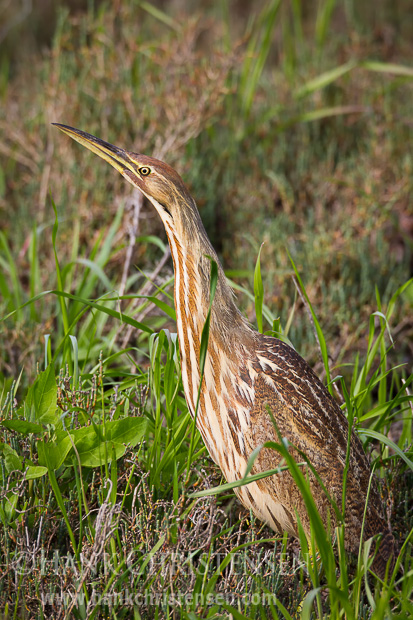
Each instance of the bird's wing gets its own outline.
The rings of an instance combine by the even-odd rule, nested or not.
[[[278,339],[260,336],[251,365],[255,372],[254,379],[255,402],[250,411],[250,431],[246,440],[248,451],[270,440],[280,443],[280,435],[287,438],[290,444],[299,450],[309,459],[330,495],[341,509],[343,475],[346,461],[349,426],[345,416],[328,391],[305,361],[296,351]],[[370,477],[369,463],[357,434],[351,429],[351,443],[347,483],[346,505],[349,509],[348,516],[357,530],[356,521],[361,523]],[[273,491],[292,514],[302,502],[298,490],[287,475],[272,477],[268,484],[274,486]],[[263,449],[255,463],[255,471],[264,471],[276,467],[280,457],[274,450]],[[314,478],[311,487],[318,508],[325,517],[330,503]],[[375,481],[371,488],[369,505],[376,513],[380,506],[380,499]],[[296,461],[302,461],[300,454],[295,452]]]
[[[349,428],[347,419],[336,402],[308,364],[295,350],[280,340],[266,336],[261,336],[252,365],[256,373],[255,383],[260,393],[260,403],[265,405],[269,417],[271,411],[281,435],[286,437],[293,445],[304,452],[311,460],[311,456],[324,455],[336,459],[344,468],[346,457]],[[352,457],[368,469],[368,462],[360,441],[353,430],[351,436]]]

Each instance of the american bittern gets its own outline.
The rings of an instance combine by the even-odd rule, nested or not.
[[[256,332],[236,308],[234,298],[216,254],[207,236],[195,203],[177,172],[168,165],[151,157],[123,150],[80,130],[57,124],[61,130],[111,164],[153,204],[165,227],[172,255],[175,274],[174,292],[184,391],[190,411],[194,416],[200,379],[200,340],[209,305],[210,256],[218,263],[218,282],[212,306],[208,350],[197,418],[197,425],[210,455],[230,482],[242,478],[251,452],[267,441],[278,441],[278,436],[270,411],[282,436],[309,459],[332,498],[341,506],[343,483],[349,429],[346,417],[328,391],[305,361],[290,347],[281,340]],[[236,489],[236,493],[243,504],[273,529],[298,536],[298,517],[306,534],[310,537],[310,522],[304,501],[289,471],[283,472]],[[370,476],[369,464],[357,434],[352,429],[346,487],[345,536],[346,550],[358,551]],[[377,482],[373,478],[366,512],[364,538],[383,534],[373,567],[382,575],[386,564],[393,554],[394,540],[385,520]],[[316,505],[325,524],[336,525],[335,516],[325,493],[314,474],[309,473],[310,486]],[[281,458],[276,451],[266,448],[261,450],[253,465],[256,473],[276,468]]]

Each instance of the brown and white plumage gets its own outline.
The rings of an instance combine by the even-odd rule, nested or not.
[[[332,498],[340,507],[348,437],[348,422],[340,408],[312,370],[296,351],[278,339],[263,335],[253,330],[237,308],[216,254],[208,239],[195,203],[178,174],[168,165],[152,158],[120,149],[88,134],[64,125],[57,125],[60,129],[110,163],[149,199],[162,219],[170,245],[175,274],[174,292],[184,391],[190,411],[194,416],[200,380],[200,340],[209,305],[210,256],[217,262],[219,278],[212,308],[209,343],[197,417],[197,424],[209,453],[230,483],[243,477],[251,451],[269,441],[280,441],[268,409],[273,415],[280,434],[309,459]],[[290,473],[284,472],[262,479],[235,490],[242,503],[275,530],[298,534],[297,515],[309,537],[310,525],[304,501]],[[345,546],[350,552],[358,550],[371,469],[358,437],[352,429],[347,486],[345,520],[346,525]],[[373,478],[366,514],[364,539],[382,533],[382,541],[373,567],[382,575],[387,561],[394,552],[394,542],[385,520],[377,483]],[[309,477],[313,497],[324,523],[335,524],[335,516],[327,497],[311,471]],[[254,463],[254,472],[261,472],[278,467],[280,456],[274,450],[263,448]]]

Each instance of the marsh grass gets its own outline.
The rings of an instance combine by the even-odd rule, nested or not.
[[[411,315],[413,287],[410,281],[412,163],[409,151],[412,70],[400,55],[363,30],[369,19],[355,2],[321,1],[314,16],[300,0],[284,3],[270,0],[244,18],[234,18],[226,1],[204,21],[201,17],[181,20],[146,2],[105,6],[75,15],[64,9],[60,12],[51,49],[10,77],[10,63],[0,63],[1,128],[0,209],[7,216],[0,234],[1,380],[0,386],[1,546],[0,606],[7,618],[236,618],[410,618],[412,614],[412,434]],[[343,526],[331,533],[323,527],[311,498],[301,463],[292,461],[282,437],[276,446],[306,499],[313,527],[312,540],[279,538],[242,509],[210,460],[190,417],[182,392],[168,252],[160,225],[114,173],[65,140],[55,140],[48,123],[57,120],[76,125],[119,145],[158,155],[179,168],[197,199],[211,239],[221,252],[244,312],[260,329],[292,343],[312,363],[356,429],[381,480],[383,501],[399,547],[396,565],[383,582],[368,571],[375,540],[361,545],[357,559],[343,552]],[[336,27],[345,11],[347,31]]]
[[[395,530],[401,548],[394,569],[381,585],[368,571],[372,541],[360,546],[359,558],[349,565],[342,546],[343,525],[334,533],[335,544],[321,522],[300,464],[294,462],[281,436],[280,443],[266,446],[279,452],[304,495],[314,531],[310,541],[301,533],[299,562],[273,534],[246,516],[237,519],[231,506],[234,483],[208,489],[219,474],[207,460],[201,438],[192,423],[182,394],[176,337],[165,330],[156,333],[144,326],[149,335],[147,368],[137,367],[134,375],[126,371],[121,359],[131,360],[132,350],[118,351],[116,356],[102,356],[90,373],[79,372],[81,344],[70,332],[81,331],[84,312],[134,324],[135,320],[107,305],[64,292],[62,280],[60,287],[48,294],[63,301],[67,318],[76,307],[74,318],[61,323],[60,342],[55,338],[45,353],[46,366],[20,403],[18,399],[18,381],[5,396],[1,412],[3,440],[1,444],[3,487],[0,517],[3,523],[3,564],[9,577],[3,577],[4,586],[14,584],[15,610],[29,609],[39,617],[53,613],[58,617],[103,617],[106,612],[123,617],[152,617],[158,607],[159,617],[212,617],[224,609],[236,618],[281,617],[341,617],[358,618],[366,606],[391,618],[410,609],[411,565],[411,529]],[[387,361],[392,344],[390,325],[395,306],[413,282],[408,282],[382,307],[371,317],[365,362],[355,362],[350,382],[340,381],[344,411],[354,422],[366,449],[374,439],[374,467],[381,475],[390,506],[405,492],[403,479],[413,470],[410,385],[413,380],[402,367],[392,368]],[[302,288],[312,315],[331,387],[327,342],[306,293]],[[255,271],[256,306],[258,310],[264,293],[258,256]],[[402,426],[397,444],[388,437],[388,429],[395,420]],[[55,375],[55,359],[65,362],[65,369]],[[246,484],[256,454],[252,454],[245,479],[238,484]],[[397,464],[398,473],[393,488],[387,487]],[[283,592],[286,583],[293,584],[293,595]],[[6,321],[28,309],[21,306]],[[53,242],[55,249],[58,225],[56,220]],[[56,271],[61,269],[56,249]],[[88,336],[93,351],[94,332]],[[204,350],[209,333],[205,327]],[[5,597],[5,609],[13,612]],[[301,288],[300,275],[292,263]],[[118,363],[113,379],[115,358]],[[200,484],[207,489],[196,491]]]

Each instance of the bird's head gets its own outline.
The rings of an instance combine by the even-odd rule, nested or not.
[[[53,123],[62,131],[109,163],[133,185],[139,189],[155,207],[161,218],[167,233],[174,261],[175,270],[191,267],[193,273],[197,274],[202,292],[201,298],[205,304],[205,312],[201,315],[205,318],[208,307],[210,284],[209,276],[212,257],[218,265],[219,276],[213,308],[218,308],[216,319],[213,311],[212,324],[220,324],[220,330],[228,337],[233,332],[239,340],[241,328],[249,333],[250,329],[234,303],[232,291],[228,285],[217,255],[208,238],[195,203],[178,173],[168,165],[154,158],[124,150],[83,131],[57,123]]]
[[[154,205],[166,227],[171,226],[179,230],[182,226],[182,220],[185,216],[185,211],[191,211],[193,220],[193,209],[196,213],[195,218],[199,217],[194,202],[181,178],[175,170],[167,164],[156,159],[148,156],[127,151],[104,141],[90,134],[69,126],[56,123],[52,123],[62,131],[109,163],[133,185],[139,189],[150,201]]]

